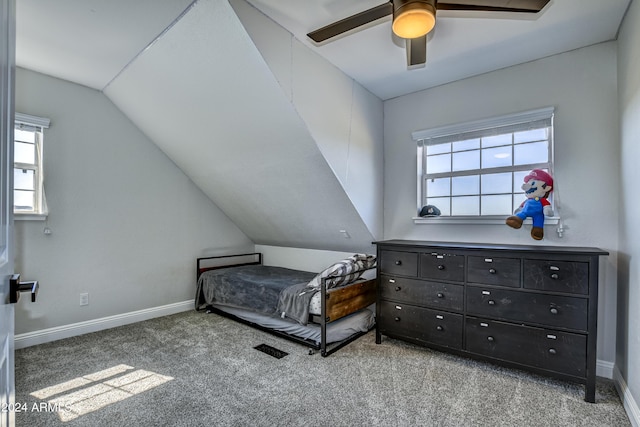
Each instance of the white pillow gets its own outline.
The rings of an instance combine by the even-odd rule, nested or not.
[[[333,288],[345,285],[356,280],[362,275],[364,271],[374,266],[377,258],[373,255],[361,254],[355,254],[347,258],[333,264],[319,273],[308,283],[307,287],[312,288],[316,290],[320,290],[321,284],[323,278],[333,278],[327,280],[327,288]]]

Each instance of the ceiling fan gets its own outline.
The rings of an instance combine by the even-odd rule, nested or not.
[[[324,42],[344,33],[389,15],[393,15],[392,30],[395,35],[406,40],[407,64],[410,68],[424,65],[426,61],[426,53],[427,35],[435,27],[437,10],[536,13],[543,9],[550,0],[392,0],[385,3],[335,22],[307,34],[307,36],[317,43]]]

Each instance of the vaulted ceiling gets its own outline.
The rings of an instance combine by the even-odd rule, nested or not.
[[[407,70],[405,42],[392,34],[390,15],[324,43],[316,44],[305,35],[311,31],[364,10],[383,4],[386,0],[356,0],[352,1],[326,0],[303,1],[295,0],[247,0],[288,30],[300,41],[338,67],[373,93],[384,100],[476,75],[606,41],[615,39],[622,19],[631,0],[551,0],[539,14],[438,10],[435,29],[429,34],[427,46],[427,61],[425,67]],[[497,1],[502,4],[514,5],[517,1]]]
[[[622,19],[631,0],[551,0],[541,13],[535,15],[507,13],[438,11],[437,25],[429,38],[426,68],[407,71],[404,43],[391,34],[389,17],[383,18],[333,41],[317,45],[306,36],[308,32],[350,15],[385,2],[385,0],[312,0],[246,0],[252,5],[278,23],[302,43],[326,59],[383,100],[474,75],[598,43],[615,39]],[[18,25],[17,32],[17,62],[20,66],[101,90],[124,68],[195,5],[199,0],[17,0]]]
[[[506,21],[497,17],[442,18],[430,44],[428,66],[422,70],[405,70],[403,48],[396,45],[383,21],[325,46],[311,45],[303,33],[378,2],[367,0],[349,2],[270,0],[168,0],[18,0],[17,65],[100,90],[156,144],[256,243],[349,251],[368,247],[371,241],[382,236],[382,100],[452,80],[614,38],[629,0],[590,0],[554,0],[537,20]]]
[[[322,127],[303,120],[305,104],[314,105],[313,98],[328,91],[291,97],[291,84],[282,85],[254,44],[234,9],[227,1],[201,0],[184,5],[184,10],[161,9],[166,16],[159,25],[142,25],[136,36],[141,43],[147,37],[155,42],[138,48],[140,52],[113,56],[104,66],[113,68],[105,74],[81,73],[73,80],[98,88],[164,152],[255,243],[271,245],[351,251],[369,249],[372,241],[381,236],[382,212],[381,178],[382,164],[382,102],[363,89],[358,90],[351,79],[336,70],[340,84],[332,100],[349,107],[347,112],[330,120],[338,134],[314,136],[314,130]],[[273,47],[289,58],[284,61],[291,65],[293,57],[291,35],[244,2],[239,2],[251,19],[260,19],[275,34]],[[63,66],[50,56],[51,65],[41,71],[55,76]],[[364,163],[354,155],[349,161],[348,152],[356,153],[364,147]],[[111,6],[102,8],[95,4],[95,13],[112,14]],[[21,58],[18,65],[38,70],[36,66]],[[357,178],[363,174],[375,175],[361,184]],[[292,79],[300,62],[296,60],[296,66],[286,71]],[[321,141],[328,138],[337,141],[335,148]],[[77,59],[80,69],[92,62]],[[320,67],[329,66],[322,58],[316,57]],[[368,109],[374,106],[371,112],[358,110],[358,104]],[[82,24],[83,32],[90,33],[90,25]],[[376,117],[362,120],[358,113]],[[23,50],[24,41],[18,41],[18,50]]]

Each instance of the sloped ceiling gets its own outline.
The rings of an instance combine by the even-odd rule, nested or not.
[[[310,118],[309,103],[296,105],[285,94],[226,0],[18,0],[16,61],[19,66],[82,84],[104,92],[126,114],[256,243],[313,248],[349,250],[367,245],[381,233],[381,203],[366,192],[353,197],[362,182],[371,189],[381,187],[372,175],[341,161],[336,135],[347,132],[352,139],[352,121],[329,127],[316,115]],[[250,4],[287,29],[295,38],[287,39],[298,54],[304,45],[354,79],[353,92],[374,94],[385,99],[471,75],[614,38],[629,0],[553,0],[541,16],[531,21],[468,17],[455,18],[442,15],[431,43],[429,64],[426,69],[407,71],[402,64],[403,48],[389,38],[388,19],[323,46],[310,46],[304,34],[309,30],[379,2],[375,0],[338,1],[249,0]],[[337,108],[322,106],[336,117],[347,103],[327,97]],[[371,140],[371,126],[365,124],[358,130],[361,140]],[[483,60],[468,52],[476,40],[485,47],[477,52]],[[368,168],[382,162],[373,156]],[[346,240],[340,230],[346,230],[352,238]],[[304,74],[297,81],[313,81]],[[262,42],[262,53],[272,47]],[[360,122],[371,122],[372,114]],[[319,91],[324,82],[315,83]]]
[[[37,0],[16,0],[17,25],[16,32],[16,62],[18,66],[101,90],[141,51],[184,13],[186,13],[194,0]]]
[[[323,26],[384,3],[384,0],[315,0],[311,1],[291,0],[247,0],[253,5],[289,31],[299,40],[339,68],[381,99],[385,100],[453,81],[614,39],[630,0],[551,0],[540,14],[438,10],[436,28],[429,35],[426,66],[407,70],[405,45],[404,41],[392,35],[390,15],[327,42],[316,44],[305,35]]]
[[[252,5],[284,28],[303,44],[341,70],[379,98],[384,100],[443,84],[452,81],[594,44],[615,39],[620,23],[631,0],[551,0],[540,14],[438,11],[438,23],[429,38],[427,63],[424,68],[406,70],[404,42],[391,34],[389,16],[353,31],[330,42],[315,44],[305,35],[310,31],[353,14],[381,4],[386,0],[312,0],[246,0]],[[16,61],[19,66],[101,90],[141,51],[189,10],[195,0],[17,0],[17,38]]]
[[[352,251],[369,249],[373,237],[342,188],[294,107],[281,88],[227,1],[199,0],[182,18],[124,69],[103,91],[155,143],[257,244]],[[348,239],[340,230],[347,230]]]

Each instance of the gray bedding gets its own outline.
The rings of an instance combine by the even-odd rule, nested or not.
[[[284,311],[287,315],[303,324],[307,323],[309,302],[314,292],[307,292],[298,297],[307,283],[316,276],[316,273],[262,265],[249,265],[247,266],[223,268],[204,272],[199,278],[196,296],[196,309],[213,304],[245,309],[272,316],[278,316]]]
[[[309,287],[307,282],[296,284],[282,290],[279,297],[277,308],[277,314],[284,318],[289,318],[294,320],[303,325],[307,325],[308,321],[310,302],[313,296],[317,291]]]

